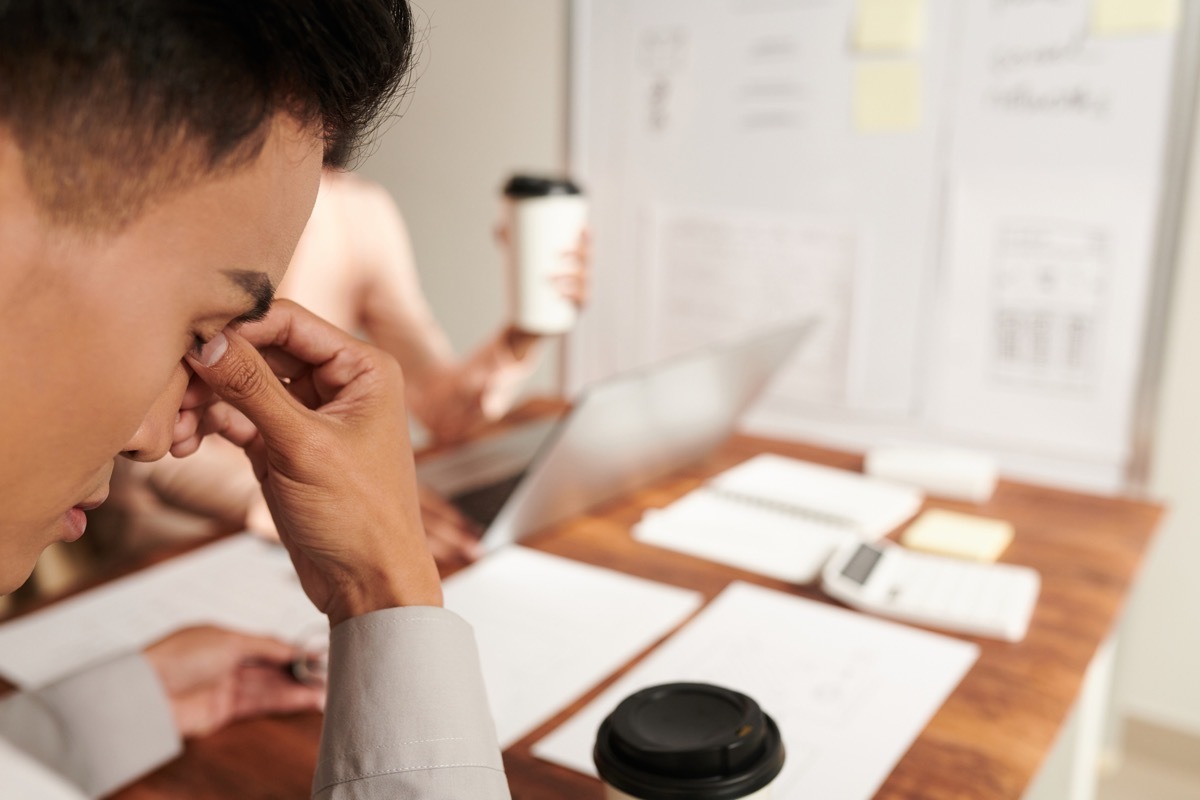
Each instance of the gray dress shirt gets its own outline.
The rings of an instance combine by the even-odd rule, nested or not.
[[[328,697],[318,764],[311,793],[316,800],[465,800],[508,800],[509,793],[481,674],[472,628],[454,613],[435,607],[408,607],[380,611],[347,620],[332,630]],[[89,797],[105,796],[177,755],[181,746],[165,695],[150,665],[139,655],[129,655],[91,668],[36,692],[15,695],[0,703],[0,735],[70,779]]]

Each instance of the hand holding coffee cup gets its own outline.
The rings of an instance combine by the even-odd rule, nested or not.
[[[570,330],[576,322],[579,309],[586,301],[587,269],[590,256],[586,225],[587,203],[579,188],[568,179],[516,175],[504,185],[504,216],[501,225],[501,238],[508,244],[510,312],[513,326],[526,333],[541,335],[560,334]]]
[[[646,688],[624,699],[600,726],[593,754],[594,762],[605,787],[605,800],[769,800],[772,783],[782,769],[786,755],[777,725],[752,699],[738,692],[709,684],[675,683]]]

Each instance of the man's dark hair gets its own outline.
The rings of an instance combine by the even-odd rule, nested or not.
[[[258,155],[276,112],[288,112],[323,135],[326,166],[346,166],[392,105],[406,77],[412,58],[413,22],[406,0],[0,0],[0,128],[7,129],[23,153],[26,176],[36,199],[55,222],[90,227],[119,227],[138,215],[150,199],[202,177],[245,164]]]

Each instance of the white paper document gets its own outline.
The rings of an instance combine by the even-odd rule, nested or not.
[[[517,546],[507,546],[445,581],[445,605],[472,624],[480,651],[485,682],[501,746],[506,748],[679,625],[703,603],[703,595]]]
[[[807,583],[817,579],[821,569],[835,549],[859,538],[873,542],[914,516],[924,499],[920,491],[855,473],[765,453],[736,466],[663,509],[649,510],[634,528],[634,536],[640,541],[684,552],[790,582]]]
[[[594,775],[591,755],[598,726],[623,698],[646,687],[677,681],[714,683],[752,696],[779,725],[787,753],[785,766],[773,786],[773,797],[831,800],[869,800],[979,656],[976,645],[750,585],[734,583],[689,624],[565,724],[533,747],[536,756]]]
[[[242,533],[0,626],[0,672],[18,686],[32,688],[44,685],[92,663],[143,647],[184,626],[209,624],[301,643],[328,632],[328,625],[303,592],[286,551],[280,546]]]
[[[1120,461],[1128,452],[1149,287],[1149,259],[1154,233],[1154,188],[1133,178],[981,172],[962,177],[953,187],[945,287],[927,412],[930,422],[979,442],[1104,461]]]
[[[74,787],[59,776],[0,739],[0,787],[4,797],[22,800],[83,800],[84,796]]]

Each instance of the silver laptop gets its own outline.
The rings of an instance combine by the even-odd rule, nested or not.
[[[586,388],[571,410],[559,419],[537,421],[418,463],[418,479],[443,495],[484,529],[483,544],[491,550],[581,513],[605,501],[654,480],[702,458],[731,434],[737,421],[773,375],[817,325],[813,319],[792,326],[729,343],[713,345],[643,369],[611,377]]]

